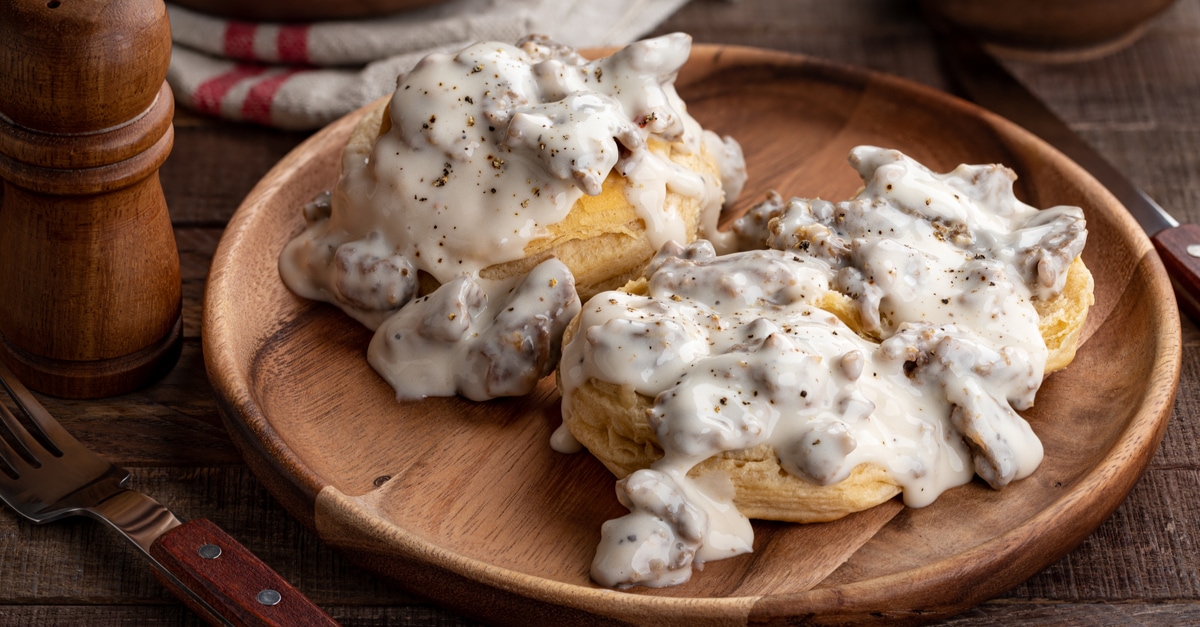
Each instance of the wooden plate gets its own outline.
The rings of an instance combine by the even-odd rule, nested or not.
[[[1085,207],[1091,235],[1083,257],[1096,276],[1096,300],[1076,362],[1048,379],[1028,417],[1045,445],[1045,461],[1034,475],[998,493],[978,482],[949,492],[925,509],[905,509],[894,502],[838,522],[806,526],[756,522],[755,553],[711,564],[682,587],[620,592],[596,587],[587,577],[601,522],[624,512],[614,496],[613,479],[591,456],[555,454],[547,443],[559,421],[557,396],[550,377],[530,397],[477,404],[454,398],[401,403],[364,360],[370,333],[334,308],[294,297],[277,278],[276,259],[283,245],[303,227],[300,206],[335,183],[340,150],[362,111],[319,132],[279,163],[249,195],[227,228],[208,277],[203,336],[207,365],[231,434],[254,471],[289,511],[352,560],[450,608],[498,624],[586,624],[611,621],[666,624],[781,622],[791,619],[852,623],[924,621],[959,611],[1008,589],[1063,556],[1111,514],[1143,472],[1163,432],[1179,375],[1181,336],[1172,290],[1152,246],[1117,201],[1076,165],[1018,127],[962,101],[904,80],[792,55],[749,49],[697,46],[678,83],[691,111],[706,127],[736,136],[745,148],[751,176],[740,207],[748,207],[772,187],[786,194],[847,199],[861,183],[844,159],[850,148],[863,142],[898,148],[936,169],[947,170],[962,162],[1003,162],[1019,172],[1018,196],[1035,205],[1076,204]]]

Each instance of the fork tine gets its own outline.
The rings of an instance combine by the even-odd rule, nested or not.
[[[19,480],[24,470],[30,466],[5,439],[0,438],[0,487],[4,487],[9,482],[13,480]]]
[[[25,428],[16,418],[6,405],[0,404],[0,419],[4,424],[13,439],[13,443],[4,441],[5,446],[0,449],[0,453],[11,451],[29,461],[38,461],[38,456],[34,453],[34,449],[38,444]],[[14,461],[3,455],[0,455],[8,465],[15,470]]]
[[[38,443],[56,457],[61,457],[63,453],[58,442],[66,442],[74,439],[59,424],[42,405],[16,377],[4,362],[0,359],[0,386],[4,387],[17,406],[29,417],[39,431],[33,435]],[[16,423],[19,428],[13,431],[27,432],[23,425]],[[14,417],[9,412],[4,421]]]

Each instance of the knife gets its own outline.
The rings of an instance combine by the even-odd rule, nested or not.
[[[971,37],[953,31],[931,18],[944,66],[957,90],[968,99],[1022,126],[1052,145],[1090,173],[1122,203],[1147,234],[1161,258],[1174,287],[1179,306],[1195,321],[1200,323],[1200,225],[1180,223],[1081,138]]]

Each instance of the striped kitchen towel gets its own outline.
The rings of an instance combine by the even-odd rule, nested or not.
[[[457,50],[481,39],[513,42],[530,33],[544,34],[560,42],[580,48],[630,43],[653,29],[688,0],[448,0],[426,8],[378,18],[295,24],[254,23],[218,18],[167,3],[174,45],[167,79],[179,104],[199,113],[287,129],[316,129],[394,90],[396,78],[429,52]]]

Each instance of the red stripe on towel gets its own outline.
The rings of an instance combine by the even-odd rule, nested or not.
[[[242,81],[262,73],[266,69],[261,66],[238,65],[228,71],[218,75],[200,84],[192,95],[193,107],[199,112],[219,115],[222,101],[229,90]]]
[[[229,58],[247,60],[256,60],[257,58],[254,52],[254,41],[258,26],[254,23],[231,21],[227,24],[224,34],[223,45],[224,55]]]
[[[271,124],[271,106],[275,96],[283,84],[293,75],[300,71],[292,69],[281,73],[266,77],[256,82],[250,89],[242,105],[242,116],[244,120],[267,125]]]
[[[277,39],[277,52],[281,62],[296,64],[309,64],[309,53],[308,48],[310,25],[304,24],[302,25],[284,25],[280,27]]]

